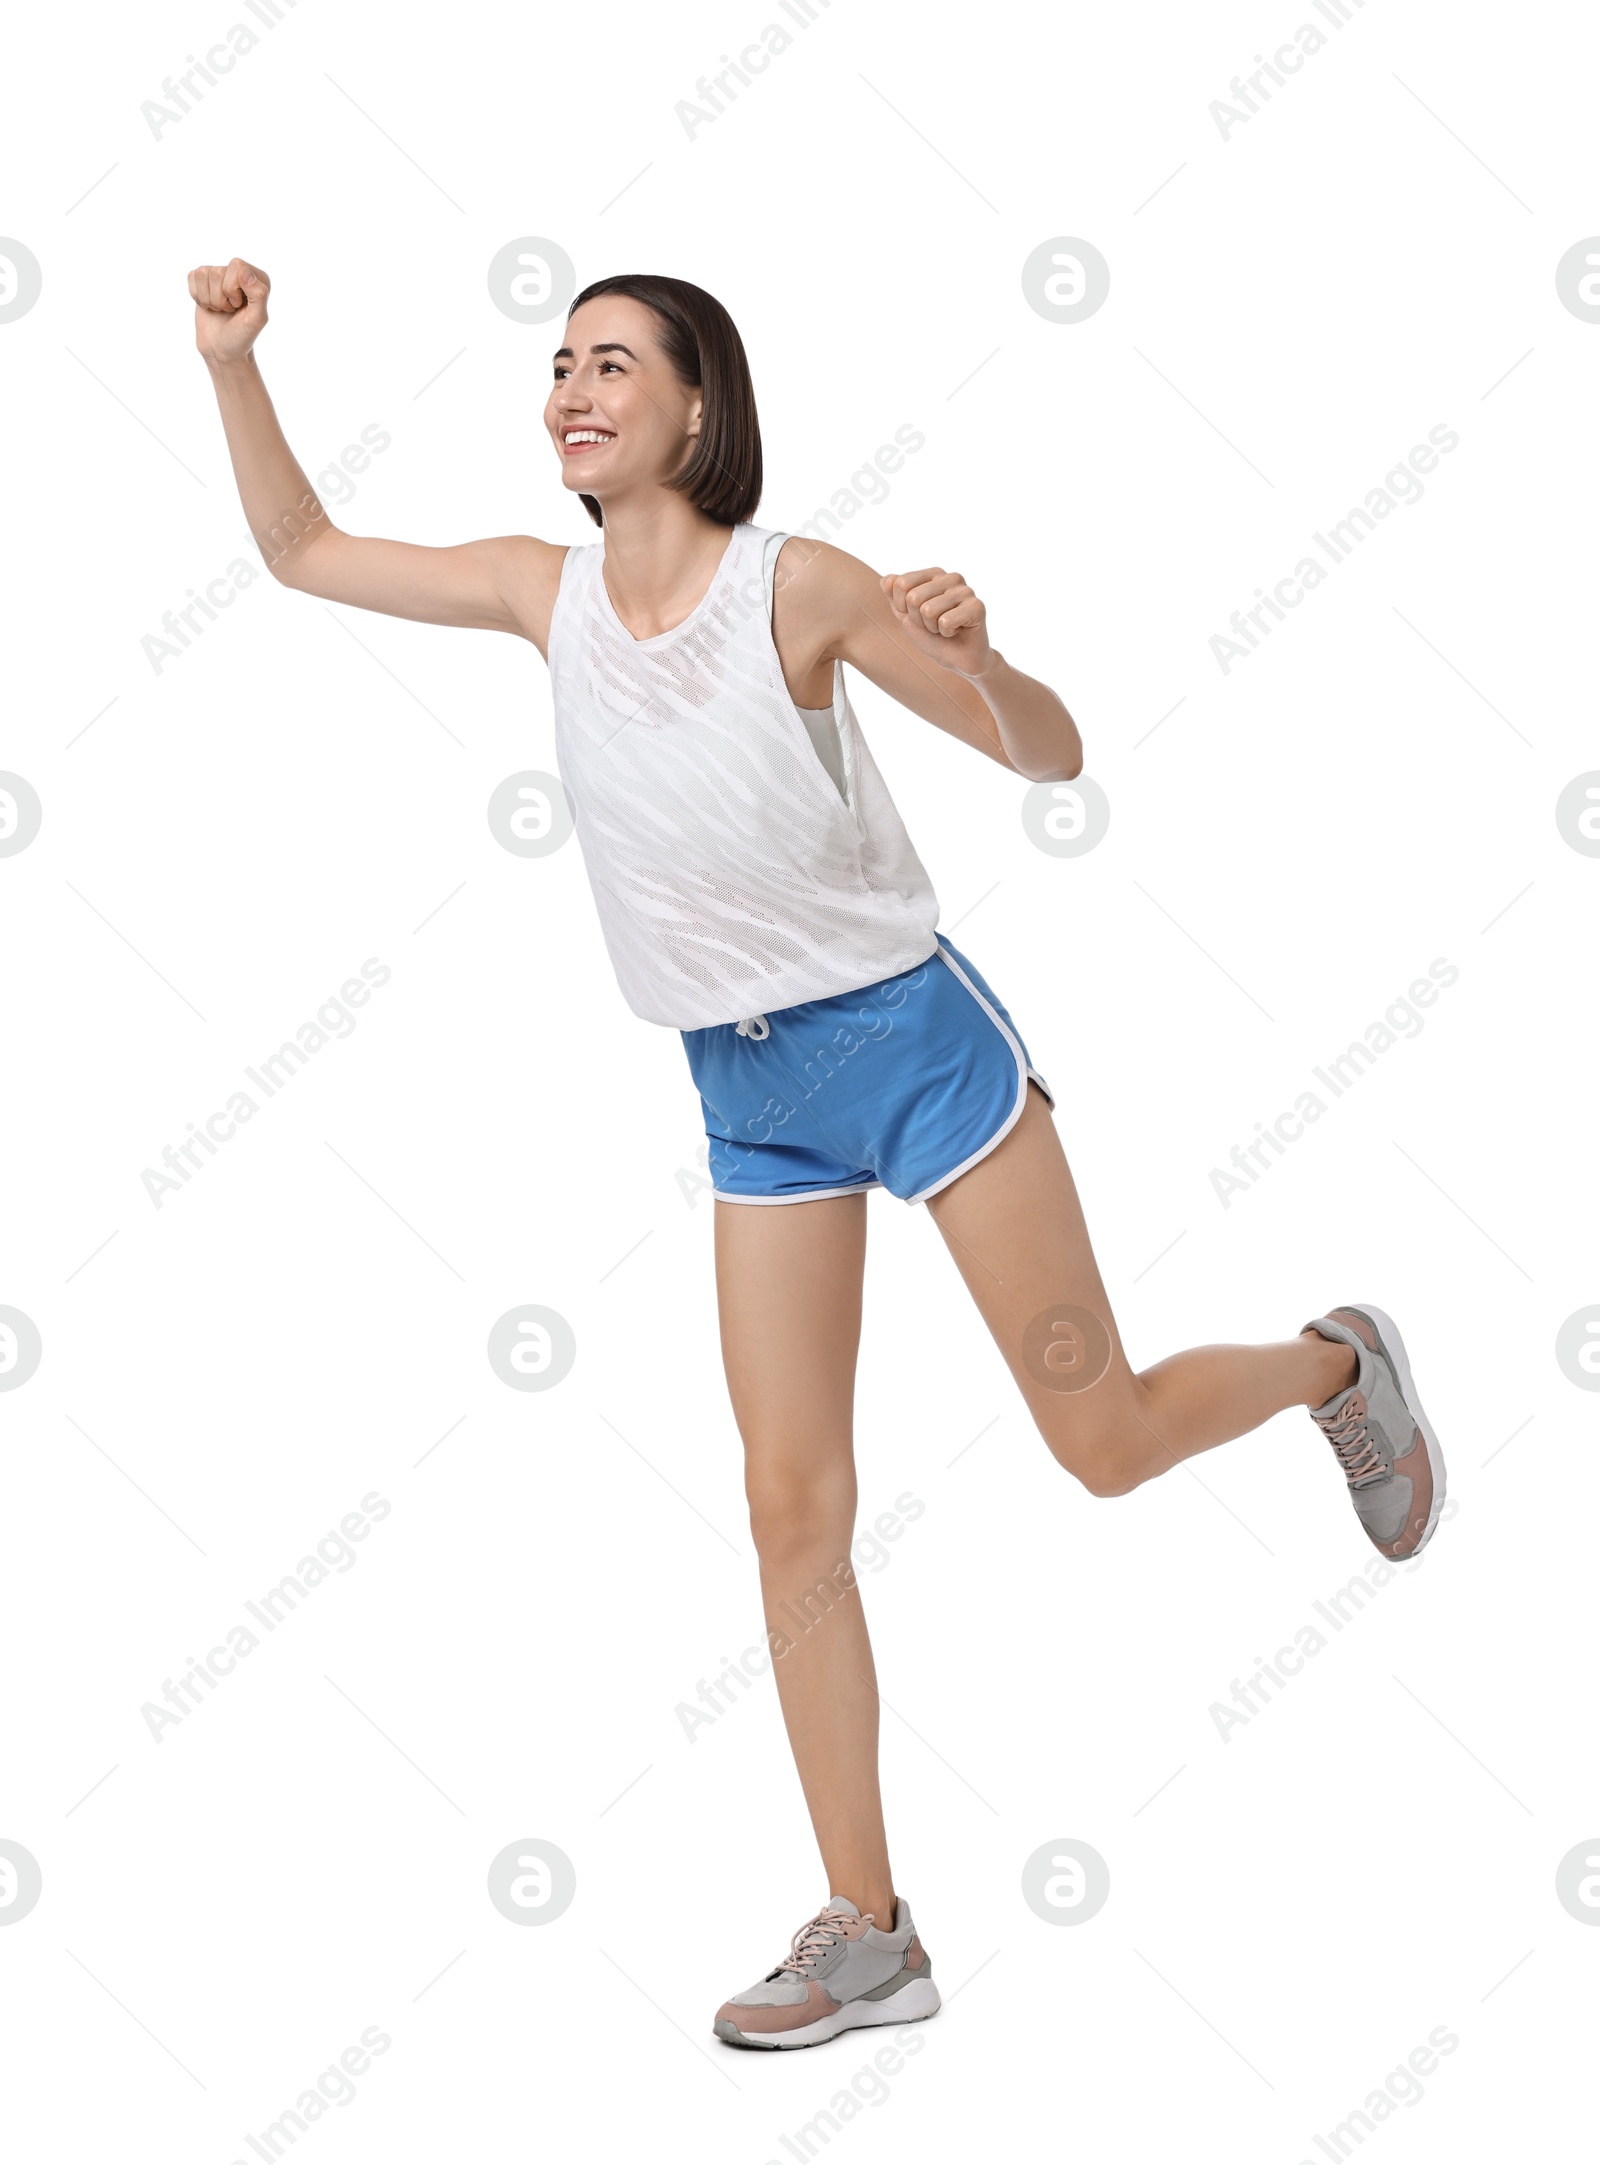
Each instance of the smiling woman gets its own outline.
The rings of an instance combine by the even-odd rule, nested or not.
[[[619,339],[591,343],[584,358],[593,368],[595,410],[564,411],[554,430],[586,509],[597,526],[604,524],[601,502],[584,485],[599,466],[571,461],[615,443],[625,414],[639,440],[637,458],[607,462],[608,493],[613,494],[629,472],[648,473],[658,487],[663,459],[669,477],[665,483],[719,524],[733,525],[752,516],[762,494],[762,453],[754,390],[742,341],[728,313],[700,288],[669,278],[626,273],[592,284],[576,297],[571,313],[606,296],[632,300],[651,312],[653,339],[683,392],[701,396],[662,408],[623,363],[641,369],[640,357]],[[580,375],[575,349],[564,345],[554,356],[557,388]],[[673,447],[683,460],[674,471]]]
[[[774,2051],[818,2044],[856,2026],[918,2022],[940,2008],[928,1955],[891,1873],[877,1779],[878,1698],[852,1554],[856,1495],[852,1426],[869,1189],[927,1204],[1051,1454],[1095,1496],[1116,1496],[1297,1404],[1313,1411],[1371,1541],[1390,1560],[1413,1556],[1432,1535],[1444,1497],[1444,1469],[1395,1325],[1375,1307],[1337,1307],[1278,1344],[1191,1348],[1135,1374],[1124,1351],[1052,1117],[1053,1099],[1004,1003],[938,928],[939,902],[851,709],[844,666],[1008,775],[1049,783],[1081,772],[1082,742],[1062,699],[991,646],[985,605],[962,574],[936,565],[880,575],[833,544],[753,524],[763,485],[760,429],[744,343],[722,304],[688,282],[636,273],[591,284],[572,303],[543,418],[565,491],[580,498],[602,537],[578,548],[513,534],[440,549],[349,535],[331,524],[284,441],[252,355],[270,291],[264,274],[240,261],[191,272],[198,342],[212,372],[242,499],[259,536],[293,503],[301,516],[270,568],[282,585],[351,606],[525,638],[550,665],[558,762],[616,978],[636,1015],[679,1032],[704,1117],[715,1194],[715,1264],[724,1367],[740,1436],[767,1628],[810,1618],[773,1673],[831,1894],[775,1968],[719,2008],[712,2027],[727,2044]]]

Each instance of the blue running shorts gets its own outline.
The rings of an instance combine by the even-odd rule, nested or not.
[[[774,1204],[827,1198],[880,1186],[911,1204],[925,1201],[991,1152],[1020,1118],[1030,1077],[1054,1106],[1053,1092],[1033,1067],[1011,1017],[975,967],[940,933],[936,950],[918,968],[861,988],[747,1019],[681,1033],[691,1073],[702,1097],[714,1194],[729,1203]]]

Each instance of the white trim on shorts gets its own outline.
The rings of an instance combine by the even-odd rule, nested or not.
[[[924,1189],[905,1199],[912,1204],[923,1203],[985,1158],[1004,1140],[1021,1116],[1030,1079],[1036,1082],[1053,1108],[1054,1096],[1043,1076],[1029,1066],[1021,1043],[989,1000],[979,991],[942,942],[936,951],[985,1012],[1011,1048],[1018,1070],[1018,1095],[1013,1108],[990,1139],[954,1168]]]
[[[868,1188],[880,1188],[884,1184],[875,1177],[873,1179],[842,1186],[823,1188],[780,1195],[745,1195],[733,1194],[713,1187],[714,1201],[749,1205],[779,1205],[825,1199],[866,1192]]]

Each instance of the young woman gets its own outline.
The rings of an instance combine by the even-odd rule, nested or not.
[[[936,930],[939,905],[851,712],[845,661],[914,713],[1027,781],[1069,780],[1082,770],[1080,734],[1061,700],[990,645],[984,605],[959,575],[934,566],[880,577],[843,550],[754,526],[762,473],[756,404],[738,330],[711,295],[675,279],[626,275],[590,285],[571,306],[544,419],[563,480],[603,532],[588,548],[509,536],[438,549],[348,535],[332,525],[285,442],[251,351],[266,319],[268,279],[240,260],[190,273],[199,347],[211,371],[246,516],[282,585],[346,605],[526,638],[551,667],[557,752],[606,940],[625,998],[642,1019],[680,1030],[710,1139],[720,1328],[780,1702],[832,1894],[774,1970],[720,2007],[713,2028],[728,2043],[776,2050],[814,2044],[856,2026],[926,2018],[940,2006],[929,1959],[891,1876],[877,1778],[877,1701],[867,1629],[849,1559],[857,1500],[851,1427],[869,1187],[927,1205],[1052,1455],[1096,1497],[1115,1496],[1300,1404],[1332,1444],[1363,1528],[1388,1559],[1414,1556],[1433,1533],[1445,1492],[1444,1466],[1394,1323],[1370,1304],[1339,1306],[1278,1344],[1192,1348],[1136,1374],[1127,1362],[1052,1118],[1053,1101],[1006,1009],[974,965]]]

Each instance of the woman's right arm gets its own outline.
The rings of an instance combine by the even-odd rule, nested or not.
[[[196,342],[212,377],[246,521],[270,571],[281,584],[328,600],[426,622],[510,632],[526,637],[544,653],[566,549],[525,536],[505,536],[441,548],[349,535],[334,526],[286,441],[251,349],[265,322],[270,282],[262,272],[237,257],[226,266],[204,266],[189,273],[189,290],[196,304]]]

